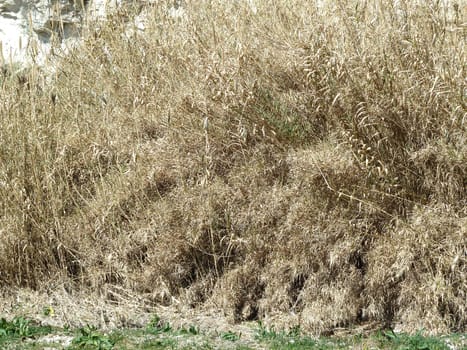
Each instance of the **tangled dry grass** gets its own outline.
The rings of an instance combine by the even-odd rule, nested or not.
[[[194,308],[209,305],[221,308],[234,322],[274,316],[317,333],[372,321],[410,331],[422,328],[434,332],[465,331],[467,318],[466,233],[466,61],[465,50],[467,6],[461,2],[444,7],[438,1],[393,3],[385,0],[371,3],[347,0],[315,7],[311,1],[186,1],[184,17],[168,16],[170,1],[159,1],[145,7],[128,5],[109,15],[105,24],[89,31],[82,46],[61,58],[52,77],[34,66],[20,77],[5,74],[1,80],[0,129],[0,283],[4,286],[42,290],[56,280],[70,290],[106,292],[106,286],[118,286],[158,303],[168,304],[178,299]],[[144,31],[129,27],[136,16],[148,16]]]

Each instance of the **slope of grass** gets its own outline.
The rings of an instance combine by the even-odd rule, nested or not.
[[[157,303],[169,304],[178,299],[191,307],[214,305],[236,322],[267,317],[317,333],[370,321],[413,331],[423,328],[435,332],[463,331],[466,327],[466,201],[465,6],[441,6],[439,2],[405,2],[396,8],[391,0],[369,3],[349,0],[317,7],[311,1],[274,1],[200,1],[184,3],[185,16],[175,18],[169,15],[170,0],[143,6],[124,5],[102,23],[91,26],[81,46],[58,60],[53,75],[33,66],[19,76],[4,75],[1,80],[0,127],[0,284],[4,286],[42,290],[53,281],[69,290],[88,290],[102,294],[115,285]],[[132,25],[133,17],[146,18],[144,31]]]

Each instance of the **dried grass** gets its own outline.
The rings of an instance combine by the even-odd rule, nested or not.
[[[378,6],[349,1],[317,7],[306,1],[246,2],[201,1],[185,3],[185,17],[173,18],[168,14],[169,2],[162,1],[141,7],[124,6],[86,34],[83,45],[57,61],[56,72],[50,76],[35,66],[17,77],[6,74],[1,80],[0,129],[0,283],[5,286],[43,290],[52,282],[65,285],[67,290],[93,291],[118,304],[130,299],[111,292],[117,287],[161,304],[183,303],[193,308],[217,307],[233,321],[282,318],[317,333],[371,321],[412,331],[421,328],[434,332],[466,331],[466,210],[465,49],[465,6],[443,8],[436,1],[395,7],[391,1],[380,1]],[[148,16],[145,30],[130,29],[133,16]]]

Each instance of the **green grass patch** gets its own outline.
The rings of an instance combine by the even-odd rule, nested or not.
[[[38,325],[31,320],[19,317],[7,322],[3,317],[0,322],[0,347],[5,350],[22,349],[57,349],[76,350],[80,349],[91,350],[181,349],[187,350],[192,349],[222,349],[245,350],[253,349],[290,350],[370,349],[403,350],[458,350],[465,349],[466,339],[466,334],[455,334],[448,336],[433,337],[423,335],[421,331],[413,335],[401,333],[397,334],[392,331],[385,331],[377,332],[369,336],[358,335],[342,337],[328,337],[314,338],[295,327],[288,330],[277,330],[273,327],[265,327],[261,322],[252,332],[253,336],[242,337],[242,334],[234,331],[218,332],[211,330],[202,330],[196,325],[176,328],[156,316],[145,327],[132,329],[118,329],[107,333],[93,326],[89,325],[73,330]]]
[[[231,331],[229,331],[222,333],[220,336],[222,339],[234,342],[239,340],[241,336],[242,335]]]
[[[339,339],[325,338],[316,339],[301,333],[300,327],[294,327],[287,331],[282,330],[277,332],[274,327],[270,328],[264,327],[262,323],[260,323],[256,333],[256,340],[261,343],[266,343],[268,349],[315,349],[319,350],[336,349],[348,349],[350,344],[346,341],[343,341]]]
[[[19,339],[30,338],[46,334],[52,332],[52,327],[48,326],[44,326],[38,325],[31,321],[23,317],[17,317],[8,322],[5,318],[0,318],[0,343],[8,340],[15,339]]]
[[[366,336],[332,337],[325,337],[317,339],[308,336],[302,333],[299,328],[293,328],[288,331],[277,331],[273,328],[266,328],[260,322],[256,335],[256,340],[260,343],[265,344],[266,348],[275,350],[284,349],[311,349],[315,350],[346,349],[373,349],[408,350],[440,350],[465,349],[465,335],[455,335],[447,337],[436,337],[423,335],[421,331],[413,335],[403,333],[397,334],[391,331],[378,332],[370,336]]]
[[[419,332],[414,335],[410,335],[402,333],[401,334],[397,334],[392,331],[387,331],[377,336],[378,342],[381,347],[393,349],[398,350],[408,350],[412,349],[423,350],[449,350],[447,343],[440,338],[437,337],[423,336],[421,332]]]
[[[78,336],[73,339],[73,344],[69,349],[89,349],[87,348],[102,350],[109,350],[113,349],[115,344],[116,340],[121,338],[110,337],[99,332],[96,327],[88,325],[78,330]]]

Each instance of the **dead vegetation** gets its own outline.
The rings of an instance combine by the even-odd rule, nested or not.
[[[68,290],[109,291],[108,286],[118,286],[158,303],[169,304],[176,299],[192,307],[215,306],[234,321],[273,318],[319,333],[374,321],[412,331],[422,328],[437,333],[466,330],[466,178],[466,108],[465,5],[443,7],[437,2],[404,2],[395,8],[392,1],[379,1],[377,6],[353,0],[320,7],[301,1],[186,1],[184,17],[168,16],[170,2],[160,1],[141,9],[127,5],[108,17],[106,23],[88,33],[83,45],[61,59],[52,77],[35,66],[19,79],[1,79],[0,130],[0,283],[6,287],[42,289],[59,280]],[[131,17],[148,16],[144,31],[132,27]]]

